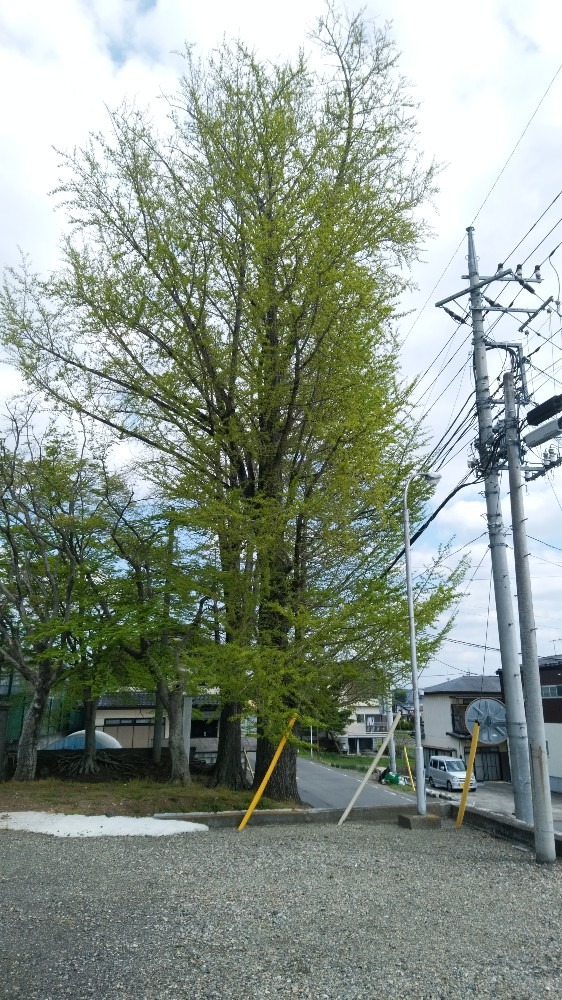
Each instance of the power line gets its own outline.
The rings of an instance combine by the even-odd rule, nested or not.
[[[562,548],[534,537],[528,534],[528,538],[540,544],[558,551],[562,552]]]
[[[466,641],[453,639],[445,637],[444,641],[453,642],[451,643],[466,645],[472,647],[491,651],[500,652],[500,649],[495,647],[490,647],[489,645],[485,645]]]
[[[473,225],[495,189],[537,114],[540,108],[555,82],[562,69],[561,63],[551,80],[527,122],[520,136],[501,169],[472,220]],[[404,339],[403,344],[409,338],[419,319],[429,303],[463,244],[464,240],[463,236],[431,291],[415,318]]]
[[[505,263],[509,259],[522,244],[555,203],[562,195],[562,188],[541,214],[515,246],[504,259]]]
[[[538,103],[511,152],[508,157],[489,191],[473,219],[471,224],[473,225],[494,190],[523,139],[525,135],[556,80],[562,69],[562,62],[555,73]]]

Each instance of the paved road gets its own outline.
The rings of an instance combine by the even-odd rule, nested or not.
[[[297,768],[297,780],[301,799],[315,808],[345,808],[351,799],[365,774],[324,765],[299,756]],[[411,794],[395,791],[375,783],[369,782],[363,791],[357,802],[357,806],[398,805],[405,803],[412,804],[416,801]]]
[[[497,812],[514,815],[514,804],[512,787],[510,783],[504,782],[487,782],[479,784],[476,792],[469,795],[468,804]],[[551,797],[552,804],[554,828],[557,833],[562,833],[562,794],[553,793]],[[452,793],[451,797],[456,801],[460,800],[460,794]]]

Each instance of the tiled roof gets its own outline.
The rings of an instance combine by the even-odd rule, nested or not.
[[[99,708],[109,709],[132,708],[151,708],[155,706],[155,693],[136,690],[127,690],[120,692],[105,694],[100,697],[99,702]]]
[[[137,708],[154,708],[156,700],[154,692],[150,692],[138,690],[124,690],[124,691],[113,693],[107,693],[101,696],[98,703],[99,708],[106,709]],[[205,704],[219,704],[219,699],[216,693],[211,693],[199,694],[193,698],[193,705],[197,706]]]
[[[476,696],[480,695],[501,694],[500,678],[495,675],[464,675],[431,687],[424,688],[424,697],[428,695],[441,693],[474,695]]]

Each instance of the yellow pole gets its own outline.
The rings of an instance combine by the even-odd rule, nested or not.
[[[295,714],[289,722],[287,731],[281,740],[267,771],[249,807],[237,830],[243,830],[259,802],[286,743],[290,732],[295,724],[297,716]]]
[[[466,778],[464,784],[456,822],[457,830],[462,824],[467,800],[469,792],[470,782],[478,743],[479,733],[479,724],[475,722],[472,738],[467,769]]]
[[[409,775],[410,782],[413,789],[415,792],[415,785],[411,769],[406,745],[404,745],[404,755]]]

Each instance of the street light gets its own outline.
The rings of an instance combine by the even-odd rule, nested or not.
[[[417,812],[421,815],[426,815],[426,799],[424,773],[424,764],[421,731],[421,722],[418,681],[416,642],[413,595],[410,548],[410,532],[407,496],[409,485],[415,478],[421,478],[430,483],[437,483],[441,478],[440,474],[428,472],[424,473],[418,472],[410,476],[405,483],[403,510],[405,563],[410,643],[410,654],[414,711],[415,741],[415,764]]]

